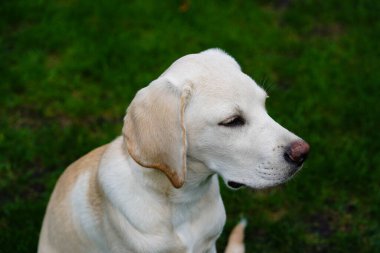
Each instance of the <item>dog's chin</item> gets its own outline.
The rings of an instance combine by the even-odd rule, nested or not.
[[[246,181],[244,183],[237,180],[224,180],[225,183],[228,187],[229,188],[233,190],[238,190],[242,188],[248,187],[248,188],[260,190],[261,189],[266,189],[275,187],[285,183],[290,180],[293,176],[287,176],[289,177],[273,178],[268,179],[260,178],[258,181],[257,179],[252,182]]]
[[[226,181],[225,183],[229,189],[236,190],[240,190],[238,189],[249,187],[247,188],[256,189],[258,190],[263,189],[272,188],[282,184],[283,183],[288,180],[273,180],[268,181],[266,180],[265,182],[255,183],[246,184],[237,182],[238,181]]]
[[[245,178],[234,178],[226,176],[222,176],[223,180],[228,187],[233,190],[237,190],[246,187],[254,189],[263,189],[272,188],[280,185],[285,183],[294,177],[295,174],[300,170],[302,166],[286,168],[285,172],[280,175],[278,174],[271,174],[267,172],[263,173],[258,172],[251,177]]]

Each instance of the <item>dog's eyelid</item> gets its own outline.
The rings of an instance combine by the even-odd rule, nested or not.
[[[230,117],[229,117],[223,121],[218,124],[218,125],[226,127],[237,127],[245,125],[246,122],[244,118],[240,115],[234,115]]]

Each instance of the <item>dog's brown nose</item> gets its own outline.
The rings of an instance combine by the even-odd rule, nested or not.
[[[290,163],[296,164],[297,166],[301,166],[307,157],[308,153],[309,153],[310,147],[308,143],[302,140],[300,140],[292,142],[285,152],[284,156],[286,161]]]

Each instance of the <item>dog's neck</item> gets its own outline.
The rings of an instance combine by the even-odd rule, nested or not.
[[[184,185],[178,189],[174,188],[164,173],[156,169],[147,168],[140,165],[129,156],[128,157],[128,162],[136,179],[140,181],[140,183],[158,194],[165,195],[172,203],[180,203],[193,201],[202,196],[209,188],[212,182],[213,175],[217,176],[203,164],[195,159],[188,157],[187,162],[187,171]]]

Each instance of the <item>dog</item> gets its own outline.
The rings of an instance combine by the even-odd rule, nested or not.
[[[231,56],[219,49],[210,49],[200,53],[187,55],[177,60],[159,77],[137,93],[127,110],[121,135],[110,143],[92,151],[69,166],[59,179],[51,196],[43,222],[38,249],[39,253],[74,253],[169,252],[216,252],[215,242],[221,233],[226,219],[226,215],[219,189],[218,174],[229,188],[236,189],[245,186],[257,189],[272,187],[287,181],[300,169],[309,152],[309,145],[299,137],[282,127],[269,116],[265,109],[266,92],[247,75],[242,72],[240,66]]]

